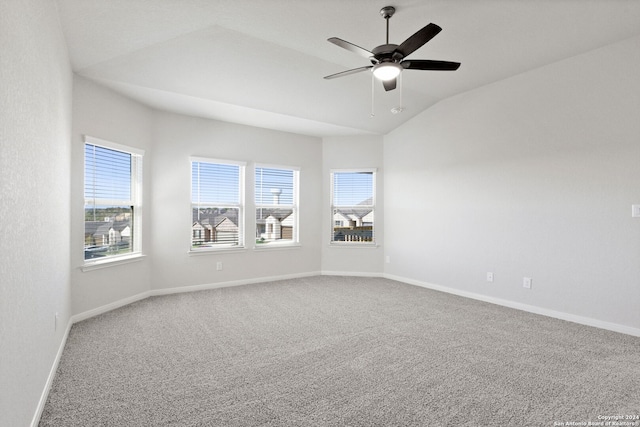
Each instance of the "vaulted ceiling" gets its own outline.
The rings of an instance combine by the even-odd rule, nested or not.
[[[384,134],[443,99],[640,34],[640,0],[324,0],[56,0],[72,63],[75,72],[152,107],[173,112],[317,136],[365,134]],[[440,59],[463,63],[455,72],[404,70],[401,88],[386,93],[377,81],[372,104],[372,74],[365,72],[326,81],[323,76],[369,64],[367,60],[327,42],[328,37],[338,37],[368,49],[385,43],[385,23],[378,10],[390,4],[397,10],[390,22],[390,43],[399,44],[431,21],[444,30],[409,57],[415,59]],[[389,111],[397,105],[405,108],[398,115]]]

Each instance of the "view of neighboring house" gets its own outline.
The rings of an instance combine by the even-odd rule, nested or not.
[[[238,209],[231,209],[206,208],[206,209],[193,209],[192,236],[192,246],[201,246],[211,244],[237,244],[239,238],[238,217]]]
[[[256,238],[262,242],[280,240],[293,240],[294,218],[293,211],[289,209],[261,208],[256,209]]]
[[[354,227],[373,226],[373,208],[363,208],[359,209],[355,208],[351,209],[344,209],[340,208],[334,210],[334,214],[333,218],[334,222],[334,227]]]
[[[206,209],[194,210],[194,220],[192,224],[192,246],[200,246],[212,244],[237,244],[239,235],[238,220],[238,210],[227,210],[223,213],[217,209]],[[293,240],[294,218],[292,209],[258,208],[256,214],[256,240],[261,243],[279,240]]]
[[[368,207],[357,208],[359,207],[334,208],[333,225],[334,241],[373,241],[374,211],[372,207],[372,199],[370,198],[358,204]]]
[[[228,243],[233,244],[238,242],[239,230],[237,224],[235,223],[229,218],[225,216],[220,216],[213,219],[207,218],[197,221],[192,224],[192,246],[198,246],[205,245],[209,243]]]
[[[124,220],[114,220],[106,217],[104,221],[85,221],[85,259],[89,259],[103,256],[103,253],[109,251],[119,251],[130,248],[131,236],[131,223],[130,219]]]

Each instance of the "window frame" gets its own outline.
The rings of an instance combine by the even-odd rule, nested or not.
[[[189,213],[190,223],[189,254],[199,254],[214,253],[223,251],[227,252],[245,250],[246,232],[245,215],[246,205],[245,201],[246,181],[246,162],[234,160],[210,158],[207,157],[189,156],[190,185]],[[218,208],[227,208],[238,209],[238,244],[219,244],[215,246],[197,247],[193,247],[193,209],[200,203],[194,203],[193,184],[192,180],[194,163],[203,163],[236,166],[239,168],[238,175],[238,204],[223,203],[205,204]]]
[[[338,246],[343,247],[347,246],[360,247],[377,247],[376,232],[376,199],[377,177],[377,168],[355,168],[351,169],[330,169],[329,177],[330,183],[329,203],[330,207],[329,236],[329,242],[330,246]],[[336,210],[340,208],[346,209],[351,208],[371,208],[374,220],[371,226],[372,237],[370,241],[346,241],[334,240],[335,236],[334,227],[336,227],[336,222],[335,218]],[[338,173],[372,173],[371,205],[345,205],[335,206],[335,200],[334,175]]]
[[[98,206],[131,206],[132,210],[131,227],[131,251],[123,254],[108,255],[104,257],[86,259],[83,254],[82,270],[87,271],[92,269],[131,261],[144,256],[142,243],[143,229],[142,223],[143,205],[142,197],[143,191],[143,167],[145,150],[90,136],[84,134],[83,143],[83,229],[83,253],[86,246],[86,207],[91,205]],[[86,145],[91,145],[114,151],[122,152],[131,156],[130,195],[130,200],[87,198],[85,192],[86,184],[85,180],[87,171]]]
[[[299,232],[299,203],[300,181],[300,168],[295,166],[289,166],[259,163],[255,163],[253,172],[254,178],[253,198],[254,204],[253,220],[255,228],[256,240],[258,239],[257,234],[257,221],[256,214],[258,208],[288,209],[292,209],[293,221],[292,239],[280,241],[273,241],[266,243],[255,244],[254,249],[258,250],[265,249],[271,249],[279,247],[291,247],[300,245]],[[293,171],[292,205],[261,203],[260,205],[256,199],[257,183],[256,176],[259,169],[276,169],[289,171]]]

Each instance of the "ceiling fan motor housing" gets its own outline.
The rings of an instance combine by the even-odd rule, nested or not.
[[[386,44],[375,47],[372,51],[373,56],[370,61],[375,64],[383,62],[397,62],[402,59],[401,53],[400,56],[394,55],[394,53],[399,54],[399,52],[394,52],[399,45],[393,44]]]

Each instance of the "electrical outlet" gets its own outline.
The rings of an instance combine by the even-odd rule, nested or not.
[[[218,271],[222,271],[223,269],[223,263],[221,262],[217,262],[216,265],[216,270]]]
[[[528,277],[524,277],[523,280],[523,287],[527,289],[531,289],[532,283],[532,279]]]
[[[640,205],[636,204],[634,205],[632,205],[632,217],[640,217]]]
[[[390,261],[390,257],[388,254],[385,258],[385,262],[388,263],[392,262]]]
[[[494,277],[493,272],[487,272],[486,275],[486,281],[489,282],[493,282]]]

